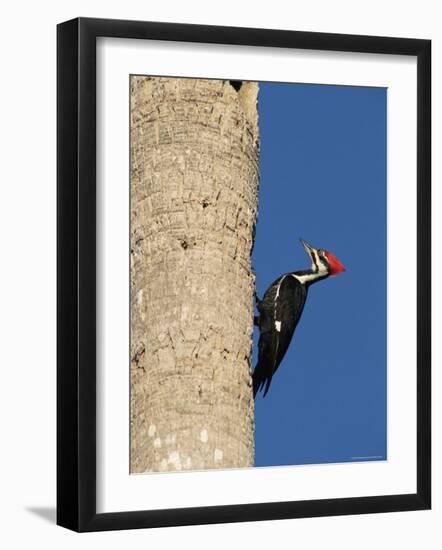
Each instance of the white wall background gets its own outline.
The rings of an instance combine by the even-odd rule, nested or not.
[[[442,20],[438,0],[400,1],[371,0],[363,3],[347,0],[283,1],[260,3],[256,0],[222,0],[218,3],[194,0],[166,0],[156,3],[131,0],[57,1],[5,3],[2,11],[1,50],[0,123],[2,160],[0,164],[0,248],[1,252],[0,287],[0,428],[1,432],[0,475],[0,544],[5,548],[44,547],[48,549],[93,548],[98,544],[109,548],[136,547],[205,549],[253,547],[354,549],[423,547],[429,550],[439,548],[442,540],[442,475],[441,376],[439,367],[441,359],[441,293],[436,274],[441,272],[442,264],[436,253],[441,247],[441,172]],[[80,15],[85,16],[290,29],[299,30],[429,38],[433,40],[433,172],[434,253],[433,359],[434,430],[433,511],[194,527],[78,535],[55,526],[55,139],[55,24]]]

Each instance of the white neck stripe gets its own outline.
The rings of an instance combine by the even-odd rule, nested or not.
[[[313,272],[315,273],[311,273],[302,275],[298,275],[292,274],[293,277],[298,280],[301,284],[305,284],[306,282],[310,282],[323,277],[327,274],[324,272]]]

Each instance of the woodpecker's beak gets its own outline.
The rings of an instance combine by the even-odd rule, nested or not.
[[[308,255],[311,257],[313,256],[313,252],[315,249],[309,244],[301,238],[300,241]]]
[[[299,240],[302,244],[311,261],[311,269],[313,270],[317,270],[317,266],[316,253],[315,255],[316,249],[313,247],[308,243],[302,239]]]

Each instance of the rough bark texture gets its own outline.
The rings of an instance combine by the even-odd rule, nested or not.
[[[243,83],[238,91],[227,81],[133,76],[131,83],[131,472],[138,472],[241,467],[252,466],[254,461],[254,407],[250,373],[254,278],[250,261],[257,207],[259,141],[257,111],[258,83]]]

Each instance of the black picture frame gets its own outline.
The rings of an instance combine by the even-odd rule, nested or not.
[[[78,532],[170,526],[402,511],[430,509],[431,503],[431,309],[431,238],[430,234],[431,220],[431,40],[348,35],[165,23],[79,18],[57,25],[57,58],[57,162],[57,230],[57,438],[57,524]],[[96,252],[96,37],[110,37],[285,48],[403,55],[417,57],[417,330],[417,493],[366,497],[234,505],[108,513],[96,513]]]

